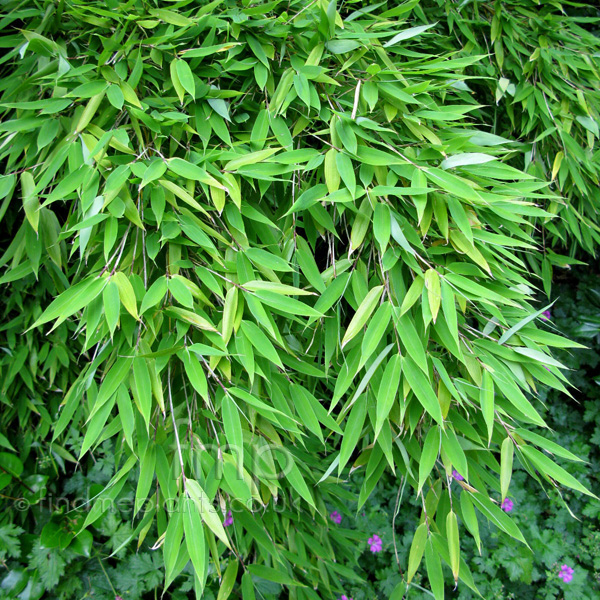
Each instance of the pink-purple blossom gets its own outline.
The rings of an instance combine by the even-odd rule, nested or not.
[[[231,511],[230,509],[227,513],[225,520],[223,522],[223,526],[226,527],[227,527],[233,524],[233,516]]]
[[[373,534],[373,536],[367,540],[370,547],[370,551],[374,553],[379,553],[382,549],[382,541],[380,537],[376,534]]]
[[[337,600],[353,600],[352,598],[345,596],[347,595],[343,595]]]
[[[342,520],[342,516],[338,511],[334,511],[330,514],[330,518],[334,523],[339,524],[340,524]]]
[[[463,481],[464,479],[464,478],[458,471],[454,470],[453,469],[452,476],[452,477],[458,481]]]
[[[558,576],[560,578],[566,583],[568,583],[573,579],[574,569],[565,564],[561,566]]]
[[[513,501],[508,498],[506,498],[501,502],[501,507],[504,512],[510,512],[514,509],[514,505]]]
[[[541,318],[544,320],[550,320],[552,316],[551,312],[548,310],[547,310],[542,313]]]

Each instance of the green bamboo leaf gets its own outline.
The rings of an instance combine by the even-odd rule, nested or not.
[[[88,125],[94,117],[104,98],[105,91],[103,91],[91,97],[82,113],[76,126],[76,132],[78,133],[84,130]]]
[[[21,183],[23,207],[26,217],[34,231],[38,233],[39,219],[40,216],[39,211],[40,206],[38,197],[35,191],[35,183],[32,174],[26,170],[25,172],[21,173]]]
[[[394,36],[384,44],[384,48],[392,46],[400,42],[400,41],[404,41],[420,35],[431,28],[437,25],[437,23],[433,23],[428,25],[412,27],[404,30]]]
[[[247,257],[254,263],[257,265],[262,265],[275,271],[279,271],[286,272],[293,271],[293,269],[286,260],[276,255],[259,248],[249,248],[246,252]]]
[[[424,285],[424,278],[418,275],[413,281],[409,289],[402,302],[400,309],[400,316],[404,315],[414,304],[421,296]]]
[[[290,296],[303,295],[314,295],[314,292],[313,292],[300,288],[289,285],[271,281],[253,280],[251,281],[246,281],[243,285],[244,289],[246,290],[258,292],[259,291],[266,291],[277,294]]]
[[[262,330],[255,324],[249,321],[242,320],[241,325],[241,331],[251,343],[258,352],[260,354],[276,365],[283,369],[283,365],[279,356],[274,346]]]
[[[278,455],[278,461],[281,467],[286,470],[286,478],[294,489],[308,504],[314,508],[316,508],[314,499],[307,485],[305,480],[291,455],[289,455],[285,461]]]
[[[254,575],[263,579],[284,585],[305,587],[307,587],[292,578],[286,573],[279,569],[277,569],[260,564],[253,564],[248,567],[249,572]]]
[[[148,429],[152,405],[152,385],[147,363],[146,359],[137,356],[133,361],[133,371],[136,396],[138,402],[138,406]]]
[[[479,531],[479,527],[476,514],[468,493],[460,493],[460,501],[462,520],[469,531],[475,540],[479,552],[481,552],[481,541]]]
[[[130,397],[125,386],[121,385],[118,389],[117,394],[117,404],[123,433],[130,448],[133,450],[133,433],[135,422],[134,414]]]
[[[458,324],[458,320],[456,308],[455,297],[450,285],[443,279],[441,281],[441,304],[445,320],[449,330],[458,348],[459,345]]]
[[[121,302],[127,311],[137,320],[139,319],[137,308],[137,303],[135,293],[132,285],[127,277],[123,272],[119,271],[114,275],[112,279],[116,284],[118,288],[119,295]]]
[[[515,434],[528,441],[533,443],[547,451],[568,460],[579,462],[584,462],[583,460],[554,442],[545,438],[540,435],[522,428],[515,429]]]
[[[156,467],[156,450],[155,446],[151,445],[146,450],[145,454],[141,457],[140,464],[140,471],[136,488],[134,510],[134,516],[141,510],[143,509],[154,479]]]
[[[168,289],[167,281],[165,277],[161,276],[154,282],[146,292],[142,301],[140,310],[140,314],[144,314],[149,309],[154,307],[164,298],[167,293]]]
[[[407,571],[406,575],[408,584],[411,582],[419,567],[424,553],[427,540],[427,527],[425,523],[421,523],[417,528],[414,534],[409,554]]]
[[[337,191],[339,187],[341,179],[337,164],[337,157],[338,153],[336,149],[332,148],[326,152],[324,160],[324,172],[325,180],[328,191],[330,194]]]
[[[531,461],[542,474],[553,479],[566,486],[582,493],[596,498],[596,496],[583,485],[574,477],[564,469],[555,463],[547,456],[532,446],[524,445],[519,448],[525,456]]]
[[[243,447],[243,435],[240,417],[238,408],[230,396],[224,395],[222,402],[222,416],[225,435],[230,452],[234,452],[239,465],[243,465],[244,448]]]
[[[406,314],[396,319],[397,325],[397,330],[400,336],[400,339],[405,347],[409,355],[415,362],[427,377],[429,377],[429,368],[427,360],[427,356],[421,338],[418,334],[409,315]]]
[[[428,269],[425,274],[425,286],[427,290],[429,305],[434,323],[436,322],[440,306],[441,298],[441,287],[439,273],[433,269]]]
[[[179,572],[177,568],[178,558],[182,549],[183,533],[183,521],[181,509],[182,499],[183,498],[179,497],[174,511],[170,514],[163,545],[163,559],[165,566],[165,585],[167,588]],[[190,557],[186,556],[186,564]]]
[[[94,444],[100,436],[108,418],[116,401],[116,396],[114,393],[94,414],[91,418],[90,418],[82,444],[79,457],[81,458]]]
[[[483,371],[482,385],[480,391],[480,403],[482,412],[488,431],[488,446],[491,442],[494,426],[494,413],[495,409],[494,400],[494,394],[495,396],[493,378],[487,369]]]
[[[420,460],[419,461],[419,479],[417,492],[419,493],[423,487],[433,468],[440,452],[441,444],[441,440],[440,429],[436,427],[431,427],[424,441]]]
[[[385,333],[388,327],[391,318],[392,310],[391,303],[386,301],[377,309],[366,330],[361,347],[362,355],[360,359],[359,370],[364,366],[370,357],[377,348],[385,339]]]
[[[254,585],[252,579],[252,575],[248,570],[242,577],[242,594],[243,600],[257,600],[254,592]]]
[[[139,185],[143,188],[151,182],[161,178],[167,170],[167,165],[163,160],[157,159],[150,162],[143,175],[141,184]]]
[[[377,438],[385,421],[392,407],[398,391],[402,367],[402,359],[400,355],[395,355],[389,360],[383,373],[380,385],[376,396],[377,400],[375,438]]]
[[[307,242],[302,237],[298,236],[296,239],[296,257],[300,268],[310,285],[316,290],[321,293],[325,292],[326,288],[316,263],[315,259]]]
[[[515,539],[526,545],[528,545],[520,530],[514,522],[504,511],[488,498],[482,494],[478,493],[470,493],[469,498],[478,509],[497,527]]]
[[[500,479],[502,500],[506,499],[512,475],[512,471],[514,451],[514,445],[509,436],[503,442],[501,448],[501,466]]]
[[[183,504],[184,508],[183,517],[183,525],[186,545],[197,579],[200,583],[200,591],[204,590],[205,575],[207,564],[206,545],[204,529],[200,515],[196,507],[193,502],[188,499]]]
[[[419,401],[425,409],[434,419],[437,423],[443,427],[443,419],[439,402],[437,397],[432,388],[430,383],[423,373],[410,357],[405,357],[403,364],[403,371],[411,389]]]
[[[272,156],[281,150],[281,148],[270,148],[250,153],[247,153],[240,157],[229,161],[223,166],[224,170],[234,172],[245,166],[256,164],[264,161]]]
[[[107,97],[109,101],[117,110],[121,110],[124,104],[125,99],[123,93],[121,89],[118,85],[110,85],[107,91]]]
[[[119,292],[119,288],[114,280],[109,282],[103,291],[103,299],[104,311],[107,324],[112,338],[119,320],[121,303]]]
[[[378,202],[375,206],[373,225],[373,233],[380,247],[381,252],[385,252],[391,235],[391,214],[388,206]]]
[[[248,392],[239,388],[232,387],[234,388],[228,388],[228,392],[242,400],[263,414],[269,414],[282,415],[285,417],[284,413],[262,401]]]
[[[202,367],[197,358],[191,355],[185,350],[177,353],[183,363],[186,375],[195,391],[199,393],[202,398],[207,399],[208,397],[208,386],[206,376]],[[189,346],[188,350],[193,350],[193,348]]]
[[[460,550],[458,524],[456,514],[451,509],[446,518],[446,532],[448,543],[448,547],[450,559],[450,564],[455,581],[458,581],[460,565]]]
[[[341,345],[343,347],[357,335],[372,314],[380,298],[384,288],[380,285],[373,288],[369,291],[361,303],[348,326]]]
[[[533,423],[542,427],[546,427],[546,424],[539,414],[511,378],[508,374],[504,373],[500,370],[494,369],[491,374],[495,384],[502,392],[508,401],[528,419]],[[496,366],[496,362],[491,356],[487,356],[487,361]]]
[[[187,494],[192,500],[196,506],[202,519],[216,536],[224,543],[227,548],[231,548],[230,543],[222,524],[221,520],[217,511],[204,490],[197,481],[187,478],[185,481],[185,489]]]
[[[338,467],[338,473],[340,474],[350,458],[356,447],[360,438],[365,420],[367,408],[366,396],[362,396],[357,399],[349,415],[342,440],[340,451],[340,457]]]
[[[181,104],[183,104],[183,100],[185,95],[185,89],[181,83],[178,73],[177,64],[178,60],[177,59],[170,62],[170,71],[171,81]]]
[[[298,414],[300,421],[306,428],[317,436],[322,445],[324,444],[324,440],[320,424],[313,406],[303,388],[297,385],[292,385],[290,388],[291,396],[293,400],[294,407]]]
[[[467,480],[469,476],[468,471],[468,463],[464,452],[456,436],[455,432],[448,427],[442,435],[442,448],[453,465],[460,474]]]
[[[106,374],[98,392],[96,400],[88,418],[91,419],[101,407],[105,405],[116,393],[119,387],[130,373],[132,365],[134,361],[132,357],[118,357],[115,361],[111,368]]]
[[[425,560],[427,573],[431,589],[436,600],[443,600],[444,598],[445,587],[444,578],[440,557],[434,549],[432,542],[428,539],[425,549]]]
[[[516,324],[510,328],[502,335],[498,341],[498,344],[503,344],[507,342],[513,335],[519,331],[529,323],[538,318],[552,307],[553,303],[552,303],[535,312],[528,315],[522,319]]]
[[[292,316],[296,315],[314,317],[318,318],[323,316],[323,314],[301,301],[289,297],[285,295],[279,294],[266,290],[256,291],[255,294],[260,300],[262,304],[269,306],[285,314]]]
[[[361,246],[371,225],[371,219],[373,212],[370,200],[367,195],[362,201],[352,227],[350,238],[351,243],[349,253],[350,253]]]
[[[66,196],[72,193],[81,186],[89,175],[89,170],[85,165],[72,172],[59,182],[46,199],[42,206],[46,206],[58,200],[64,200]]]
[[[229,112],[228,106],[224,99],[220,98],[212,97],[208,97],[207,101],[216,114],[223,118],[224,120],[229,121],[231,120]]]
[[[221,585],[217,596],[217,600],[227,600],[230,596],[236,580],[239,564],[238,560],[230,560],[221,582]]]
[[[177,175],[189,180],[198,181],[217,188],[226,189],[220,182],[210,175],[202,168],[195,164],[180,158],[172,158],[167,161],[167,168]]]
[[[238,304],[238,292],[237,287],[231,287],[226,294],[225,302],[223,310],[222,329],[222,335],[224,343],[227,344],[233,331],[234,321]]]
[[[217,332],[216,328],[206,319],[191,311],[177,307],[169,307],[165,312],[171,316],[191,324],[198,329],[208,331]]]
[[[487,154],[474,152],[475,153],[467,153],[457,154],[449,157],[440,164],[440,169],[448,169],[471,165],[484,164],[496,160],[496,158]]]
[[[194,309],[194,300],[190,289],[186,283],[187,280],[181,276],[177,274],[173,275],[167,280],[168,290],[173,296],[176,301],[190,309]]]
[[[195,96],[195,87],[194,78],[192,72],[188,63],[184,60],[176,60],[176,67],[178,79],[185,91],[187,91],[193,99]]]
[[[352,162],[349,156],[341,152],[340,152],[335,156],[337,169],[342,181],[353,197],[355,195],[356,187],[356,179]]]
[[[427,177],[432,181],[451,194],[459,198],[476,203],[482,200],[475,188],[468,184],[466,180],[462,178],[437,168],[430,168],[425,171]]]

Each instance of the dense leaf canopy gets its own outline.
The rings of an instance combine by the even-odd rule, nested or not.
[[[514,460],[542,484],[590,493],[553,458],[578,459],[549,440],[537,398],[539,385],[570,393],[551,349],[574,346],[545,327],[539,287],[550,287],[552,268],[574,262],[575,250],[563,257],[562,245],[593,251],[597,238],[598,41],[584,30],[584,16],[566,22],[554,3],[516,2],[418,2],[338,5],[334,2],[107,2],[9,2],[2,21],[0,124],[3,325],[0,487],[20,498],[61,472],[73,470],[109,443],[115,461],[110,480],[87,507],[70,516],[67,546],[94,532],[110,505],[130,489],[135,529],[124,543],[149,541],[163,553],[167,588],[184,569],[192,571],[199,599],[209,577],[222,576],[219,600],[232,594],[248,599],[283,585],[296,600],[334,597],[358,574],[351,559],[358,532],[331,526],[330,510],[345,510],[349,472],[361,472],[360,509],[386,471],[396,476],[399,490],[423,499],[408,564],[398,564],[408,585],[418,568],[425,569],[437,599],[443,596],[442,563],[467,587],[474,583],[459,550],[462,535],[479,540],[478,520],[485,519],[526,545],[526,539],[500,505],[508,494]],[[53,466],[45,472],[38,461],[44,455]],[[58,513],[52,524],[68,527]]]

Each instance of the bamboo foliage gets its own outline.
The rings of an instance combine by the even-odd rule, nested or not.
[[[594,5],[568,1],[560,3],[504,0],[493,3],[478,1],[458,3],[449,1],[421,3],[420,18],[425,21],[438,20],[447,35],[437,38],[446,51],[455,50],[461,55],[483,54],[487,58],[472,66],[473,90],[483,96],[492,110],[484,110],[483,121],[492,125],[494,132],[524,143],[521,166],[529,173],[552,182],[551,187],[554,197],[547,200],[547,210],[559,218],[538,220],[545,230],[547,251],[542,274],[546,290],[550,289],[552,268],[565,266],[565,257],[553,255],[558,247],[568,248],[571,258],[580,247],[593,255],[599,240],[598,206],[600,199],[598,192],[599,172],[597,150],[600,65],[598,59],[600,44],[597,34],[598,10]]]
[[[501,136],[479,122],[483,109],[470,87],[471,71],[487,61],[478,41],[460,57],[438,40],[440,27],[417,2],[342,6],[326,2],[95,2],[11,3],[1,23],[3,47],[11,49],[2,57],[0,214],[4,228],[1,283],[5,299],[2,364],[4,465],[12,462],[4,485],[19,487],[17,449],[32,448],[33,438],[22,433],[39,420],[35,438],[59,465],[83,461],[108,439],[114,444],[115,476],[80,520],[80,530],[93,531],[109,500],[117,498],[129,474],[137,472],[135,535],[140,542],[151,532],[163,554],[167,588],[188,564],[195,570],[196,596],[201,598],[209,572],[222,576],[220,597],[253,598],[265,581],[284,586],[293,599],[328,598],[343,591],[342,582],[359,577],[350,556],[357,533],[327,524],[330,508],[346,510],[348,477],[360,477],[359,510],[387,472],[422,499],[423,510],[405,571],[408,584],[424,558],[435,598],[443,597],[442,563],[462,585],[475,587],[458,542],[463,535],[478,537],[478,521],[487,520],[522,543],[526,543],[515,522],[499,508],[509,489],[513,459],[544,485],[590,493],[554,459],[575,457],[549,441],[539,410],[539,386],[570,392],[551,348],[574,346],[544,326],[531,266],[542,254],[535,226],[543,221],[551,232],[557,196],[543,169],[517,168],[529,149],[513,139],[514,129]],[[222,525],[231,510],[234,523]]]

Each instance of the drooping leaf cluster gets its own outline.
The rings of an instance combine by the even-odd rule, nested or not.
[[[486,106],[484,120],[495,133],[523,142],[521,163],[528,173],[552,182],[551,189],[556,195],[548,203],[547,210],[558,218],[538,220],[538,225],[545,229],[544,246],[547,250],[543,273],[544,283],[549,291],[553,266],[564,267],[564,258],[551,252],[566,247],[572,257],[579,248],[594,255],[599,239],[598,207],[600,202],[598,187],[600,163],[598,155],[600,85],[598,24],[600,15],[594,3],[504,0],[491,3],[478,0],[464,2],[442,1],[420,3],[420,18],[427,22],[436,20],[446,35],[438,36],[437,41],[446,51],[456,50],[461,56],[476,54],[486,57],[471,67],[472,80],[468,83]]]
[[[245,599],[282,585],[294,599],[327,598],[343,592],[343,581],[358,577],[352,550],[357,533],[330,524],[329,511],[343,508],[349,471],[364,473],[358,503],[360,509],[387,470],[423,502],[407,565],[399,565],[408,585],[422,562],[437,598],[443,595],[442,564],[468,587],[474,583],[460,550],[460,537],[471,534],[479,545],[478,519],[486,519],[522,543],[527,541],[499,504],[509,495],[514,460],[541,482],[590,493],[551,456],[576,457],[547,439],[536,396],[541,385],[569,393],[552,348],[573,346],[544,327],[533,274],[543,255],[536,227],[553,219],[559,196],[542,169],[529,169],[528,146],[514,140],[515,130],[490,130],[483,117],[490,112],[471,90],[472,72],[487,60],[478,48],[457,53],[446,38],[436,41],[436,23],[421,24],[430,2],[349,7],[325,2],[186,2],[155,5],[111,2],[10,4],[0,26],[3,44],[0,129],[3,323],[0,483],[10,498],[25,496],[34,507],[49,475],[35,460],[44,457],[57,474],[87,463],[106,441],[113,445],[114,473],[93,501],[70,519],[65,549],[94,533],[135,472],[133,539],[141,544],[149,534],[163,556],[167,589],[184,569],[193,571],[197,598],[202,596],[209,575],[222,576],[219,600],[234,595]],[[577,202],[594,200],[574,192],[562,203],[590,219]],[[583,98],[594,104],[597,95],[582,89]],[[50,527],[65,528],[57,512]]]

